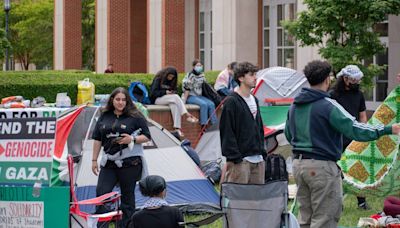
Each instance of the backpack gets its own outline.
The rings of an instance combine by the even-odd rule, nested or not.
[[[206,177],[214,184],[219,183],[222,173],[222,171],[220,167],[220,162],[222,161],[212,161],[208,162],[201,167],[201,169]]]
[[[215,90],[211,85],[206,82],[203,82],[202,85],[202,96],[206,97],[207,98],[212,101],[215,105],[216,108],[221,102],[222,100],[221,96],[215,91]]]
[[[148,104],[152,103],[150,101],[149,94],[147,89],[143,83],[138,81],[136,81],[131,83],[128,89],[129,94],[131,98],[134,102],[139,102],[143,104]]]
[[[267,155],[265,163],[265,181],[266,183],[271,181],[278,180],[284,181],[288,181],[288,173],[286,167],[286,162],[283,156],[279,154],[274,154],[272,153]]]

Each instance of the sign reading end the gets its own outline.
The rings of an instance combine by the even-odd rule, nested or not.
[[[56,118],[26,118],[22,119],[0,119],[0,184],[33,184],[39,181],[45,185],[49,184],[51,171],[51,166],[54,152],[55,142]]]

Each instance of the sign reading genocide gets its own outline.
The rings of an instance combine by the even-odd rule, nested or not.
[[[0,183],[5,184],[32,184],[38,181],[45,185],[49,184],[52,160],[55,145],[56,117],[49,117],[47,118],[31,118],[9,119],[0,119]]]

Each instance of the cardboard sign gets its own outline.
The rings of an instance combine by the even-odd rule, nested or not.
[[[68,227],[69,219],[69,187],[43,187],[36,189],[30,186],[0,186],[0,228],[18,228],[23,227],[27,228],[52,227]]]
[[[40,228],[44,227],[44,202],[32,201],[0,201],[0,228],[4,227],[4,228],[8,227],[19,228],[21,227]]]

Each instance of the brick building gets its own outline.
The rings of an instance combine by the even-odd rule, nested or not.
[[[96,34],[95,63],[97,72],[103,72],[108,63],[113,63],[115,72],[156,72],[164,66],[173,65],[181,72],[191,70],[191,61],[195,58],[199,58],[203,61],[206,70],[221,70],[231,61],[250,61],[262,67],[279,66],[284,66],[300,70],[311,60],[320,58],[316,48],[308,47],[301,47],[287,35],[278,21],[285,19],[293,19],[298,11],[306,10],[301,0],[140,0],[96,0]],[[80,69],[82,65],[81,32],[81,0],[55,0],[54,69]],[[376,87],[366,93],[368,109],[374,110],[396,84],[396,75],[400,70],[400,17],[390,15],[387,20],[379,26],[382,35],[381,40],[387,47],[386,54],[375,56],[372,61],[379,64],[388,64],[388,70],[383,75],[376,78]]]

